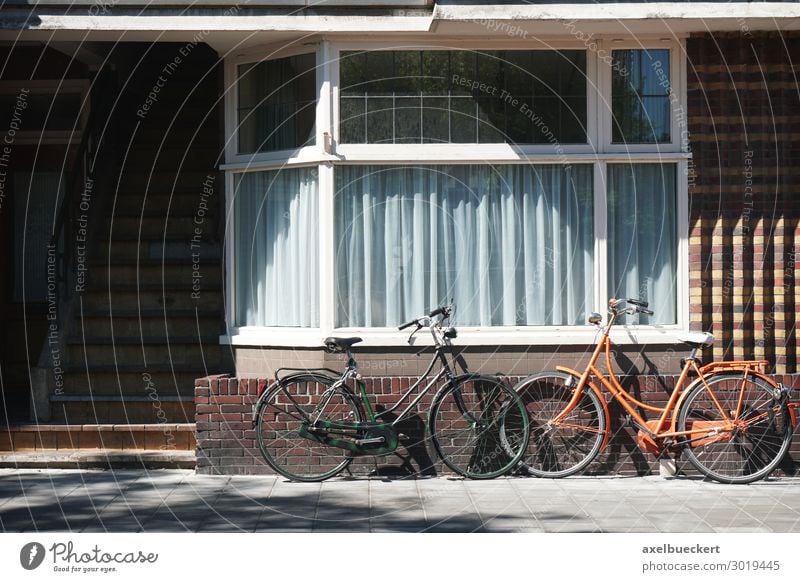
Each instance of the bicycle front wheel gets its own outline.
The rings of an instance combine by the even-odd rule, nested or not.
[[[574,376],[560,372],[546,372],[529,377],[515,386],[524,403],[530,420],[531,432],[528,448],[520,464],[521,468],[534,477],[559,478],[575,474],[585,469],[598,454],[606,431],[606,417],[599,397],[588,386],[584,387],[575,407],[558,421],[554,420],[566,409],[580,380]]]
[[[256,436],[259,448],[267,464],[277,472],[291,480],[307,482],[321,481],[334,476],[343,470],[353,460],[346,450],[324,444],[303,436],[298,432],[301,426],[313,420],[326,420],[352,423],[362,421],[361,409],[355,397],[344,388],[332,388],[333,380],[322,375],[310,374],[294,377],[283,383],[275,383],[257,404]]]
[[[706,384],[699,382],[689,390],[680,408],[677,425],[679,431],[704,430],[708,431],[684,436],[684,452],[691,463],[706,477],[727,484],[741,484],[756,481],[770,474],[783,458],[790,445],[793,432],[788,407],[785,402],[776,399],[773,387],[763,379],[753,375],[745,376],[741,373],[720,373],[706,378]],[[733,424],[733,430],[724,429],[726,415]]]
[[[494,377],[475,375],[457,379],[437,396],[430,410],[429,427],[433,444],[438,455],[450,469],[463,476],[474,479],[490,479],[507,473],[519,462],[527,445],[529,429],[527,416],[523,403],[513,389]]]

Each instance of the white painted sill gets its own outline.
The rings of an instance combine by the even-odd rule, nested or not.
[[[222,345],[283,348],[302,347],[322,347],[323,339],[329,336],[349,337],[357,336],[363,339],[359,347],[407,347],[410,330],[401,332],[394,328],[340,328],[325,332],[319,329],[277,328],[235,328],[228,334],[219,336]],[[596,344],[597,328],[590,326],[566,326],[562,327],[520,327],[492,328],[458,327],[458,337],[452,342],[456,346],[554,346],[569,345],[584,346]],[[611,334],[612,343],[620,345],[676,345],[681,343],[676,336],[688,330],[678,325],[660,326],[616,326]],[[415,334],[414,347],[433,345],[430,333],[423,328]]]

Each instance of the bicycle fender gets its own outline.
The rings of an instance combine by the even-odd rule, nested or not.
[[[256,401],[252,406],[253,426],[255,426],[257,421],[257,415],[263,399],[275,387],[294,379],[306,376],[317,376],[325,378],[334,383],[340,379],[331,375],[313,371],[308,372],[299,372],[293,373],[275,380],[269,384],[265,383],[259,383],[259,392]],[[341,387],[346,390],[346,386]]]
[[[671,429],[673,432],[677,431],[677,418],[681,409],[683,402],[692,389],[698,384],[702,383],[703,378],[710,378],[714,376],[713,372],[706,376],[696,379],[689,384],[683,391],[675,405],[673,416],[671,423]],[[787,402],[790,421],[794,429],[797,425],[797,419],[795,409],[798,403]],[[778,388],[777,384],[769,376],[751,369],[749,373],[764,380],[772,387]],[[742,370],[731,370],[728,372],[736,372]],[[717,374],[725,373],[723,370]]]
[[[605,433],[600,448],[600,452],[603,452],[606,448],[610,439],[610,415],[605,397],[599,388],[594,383],[587,379],[586,385],[595,393],[602,405],[606,423]],[[555,370],[571,375],[580,380],[582,373],[565,366],[557,366]]]
[[[268,393],[276,386],[300,377],[312,375],[323,377],[335,383],[340,378],[327,374],[314,371],[308,371],[306,372],[297,372],[275,379],[271,383],[259,382],[258,389],[258,395],[256,403],[254,406],[254,411],[264,395]]]

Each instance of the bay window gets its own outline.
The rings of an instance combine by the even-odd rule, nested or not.
[[[228,175],[228,310],[231,335],[265,332],[259,341],[294,344],[283,334],[310,331],[309,346],[336,329],[359,330],[378,344],[392,340],[396,326],[444,302],[453,301],[464,341],[480,343],[490,330],[514,330],[503,340],[512,343],[552,343],[584,330],[588,313],[603,310],[606,298],[616,296],[649,300],[656,315],[626,320],[635,329],[686,325],[686,152],[681,151],[677,115],[683,102],[684,69],[676,55],[679,44],[654,41],[652,47],[601,44],[613,58],[604,60],[582,46],[543,46],[528,50],[415,46],[396,47],[325,41],[315,55],[241,56],[228,62],[228,144],[225,169]]]

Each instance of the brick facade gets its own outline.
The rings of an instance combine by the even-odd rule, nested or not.
[[[798,266],[795,254],[800,245],[800,99],[792,63],[800,61],[800,33],[767,34],[746,32],[696,35],[687,40],[687,118],[692,157],[689,179],[689,245],[690,317],[692,329],[712,332],[719,339],[712,349],[703,350],[705,360],[764,358],[770,362],[778,380],[800,389],[797,360],[800,353],[796,335]],[[270,472],[258,453],[250,410],[265,379],[240,379],[216,376],[196,381],[198,473],[256,474]],[[637,448],[634,429],[626,427],[624,415],[612,404],[613,437],[607,450],[590,466],[589,473],[618,474],[645,474],[658,468],[655,458]],[[377,459],[383,472],[400,471],[406,469],[442,471],[424,437],[425,411],[405,428],[415,444],[412,450],[398,449],[399,454]],[[630,376],[622,384],[649,404],[664,404],[677,379],[672,366],[637,368],[667,374]],[[389,373],[385,376],[366,379],[367,390],[375,403],[392,402],[414,378]],[[800,455],[800,438],[796,438],[782,471],[794,475]],[[353,473],[366,473],[376,468],[375,460],[367,458],[353,464]],[[505,369],[507,373],[523,374],[523,370]],[[562,362],[555,356],[547,368]]]
[[[777,373],[797,373],[800,350],[796,336],[798,263],[795,255],[800,245],[800,98],[794,66],[800,56],[800,36],[796,33],[748,33],[698,35],[687,40],[688,110],[692,166],[690,174],[690,309],[692,329],[711,331],[719,341],[704,355],[718,359],[764,358],[774,363]]]

